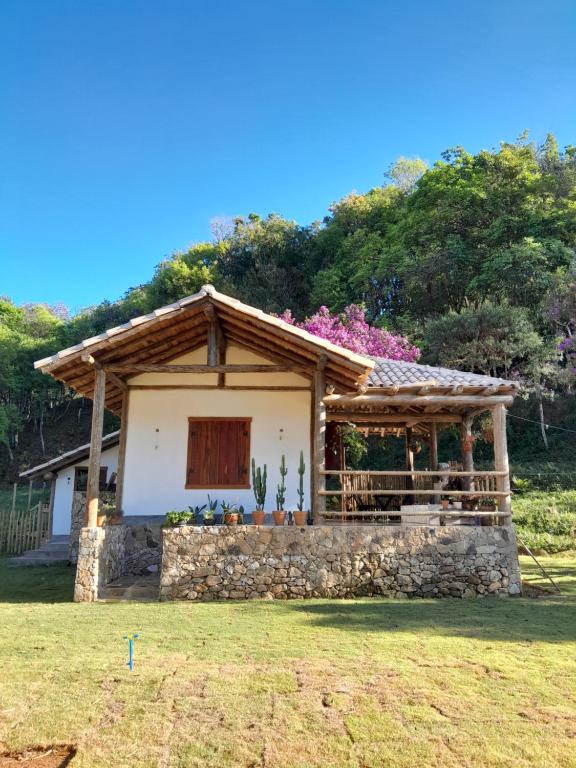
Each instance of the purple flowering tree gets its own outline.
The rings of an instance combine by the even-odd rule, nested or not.
[[[327,307],[323,306],[313,315],[302,322],[296,322],[292,316],[290,310],[286,310],[280,317],[284,321],[319,337],[357,353],[370,356],[410,362],[416,361],[420,355],[420,350],[409,342],[404,336],[393,334],[383,329],[369,325],[366,319],[364,310],[360,306],[352,304],[344,309],[341,314],[331,314]]]
[[[566,277],[558,280],[554,290],[548,311],[549,316],[559,332],[561,337],[558,349],[562,353],[567,364],[567,370],[573,376],[576,372],[576,272]]]

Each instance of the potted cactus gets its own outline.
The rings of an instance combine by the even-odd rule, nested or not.
[[[275,525],[284,525],[285,521],[286,513],[284,509],[286,487],[285,482],[285,478],[287,474],[287,470],[285,458],[284,453],[281,458],[280,471],[281,480],[277,486],[276,501],[276,509],[272,512]]]
[[[203,519],[204,525],[214,525],[216,516],[216,512],[218,505],[218,500],[212,500],[208,493],[208,503],[206,511],[204,511],[203,515]]]
[[[298,469],[299,481],[297,492],[298,496],[298,509],[293,512],[294,522],[296,526],[303,526],[307,525],[308,512],[304,510],[304,485],[305,463],[302,449],[300,452],[300,457]]]
[[[256,525],[264,525],[265,519],[265,514],[264,507],[266,495],[267,471],[267,467],[265,463],[263,469],[256,467],[254,458],[252,458],[252,482],[253,490],[256,502],[256,508],[252,513],[252,522]]]

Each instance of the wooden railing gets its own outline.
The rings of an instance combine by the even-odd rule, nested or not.
[[[498,479],[506,477],[507,472],[491,471],[467,471],[447,469],[435,471],[427,470],[370,471],[338,470],[321,472],[323,476],[338,478],[339,487],[320,490],[322,496],[340,500],[339,509],[327,509],[326,517],[333,518],[349,516],[360,518],[375,517],[399,517],[402,504],[425,504],[440,505],[441,498],[447,498],[450,502],[465,501],[473,498],[481,503],[482,499],[491,498],[499,502],[498,506],[502,507],[511,494],[506,490],[497,490],[502,486]],[[509,518],[510,510],[502,508],[497,511],[478,511],[452,508],[448,510],[442,510],[442,517],[482,517]],[[402,511],[402,517],[422,517],[422,511],[407,511]]]
[[[50,522],[49,505],[41,502],[29,508],[17,508],[13,506],[11,510],[0,511],[0,553],[19,554],[27,550],[39,548],[48,536]]]

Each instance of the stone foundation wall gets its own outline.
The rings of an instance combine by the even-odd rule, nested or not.
[[[126,547],[127,529],[123,526],[113,526],[102,528],[82,528],[80,534],[74,596],[74,600],[78,602],[91,602],[97,600],[101,589],[108,583],[119,577],[123,574],[126,554]]]
[[[315,597],[338,598],[366,595],[380,595],[394,597],[468,597],[491,594],[520,594],[521,586],[515,534],[512,526],[478,527],[471,526],[388,528],[366,525],[308,527],[196,526],[164,530],[162,569],[160,595],[162,600],[181,599],[194,600]]]
[[[162,546],[161,525],[157,523],[107,526],[103,528],[81,528],[79,535],[79,545],[78,549],[74,601],[93,601],[99,598],[101,589],[107,584],[125,574],[141,574],[160,570],[162,555]]]

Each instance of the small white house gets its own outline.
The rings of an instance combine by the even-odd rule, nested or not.
[[[50,537],[69,535],[71,530],[72,511],[75,492],[86,492],[90,446],[89,442],[49,461],[36,466],[20,474],[20,478],[27,481],[49,481],[51,485],[50,518],[50,528],[49,533]],[[103,436],[100,467],[99,490],[115,490],[118,464],[119,431]]]
[[[455,500],[470,493],[473,481],[478,492],[497,499],[501,517],[508,518],[510,510],[505,414],[518,388],[515,383],[470,373],[363,356],[312,335],[205,285],[198,293],[112,329],[36,363],[35,367],[94,401],[91,445],[59,465],[53,533],[67,530],[71,494],[79,468],[88,468],[86,524],[96,526],[101,468],[106,467],[107,477],[117,470],[116,509],[127,524],[134,518],[161,516],[170,510],[205,504],[208,496],[252,511],[255,506],[250,463],[268,467],[267,511],[275,510],[282,455],[287,468],[284,510],[295,510],[298,502],[298,462],[302,451],[306,468],[303,504],[318,522],[332,517],[366,513],[366,496],[370,514],[390,515],[390,502],[400,497],[425,500],[433,495],[438,466],[437,431],[456,424],[462,435],[462,466],[453,479],[466,479],[466,487],[450,489]],[[342,461],[335,467],[331,452],[326,450],[327,433],[337,431],[341,424],[352,424],[365,432],[401,434],[406,437],[406,470],[370,473],[349,472]],[[483,411],[491,411],[494,418],[495,471],[479,478],[472,461],[472,417]],[[103,410],[108,409],[121,417],[120,434],[102,439]],[[414,470],[414,444],[425,440],[430,446],[430,466],[424,471]],[[48,465],[28,471],[25,476],[55,470]],[[343,500],[335,509],[333,498]]]

